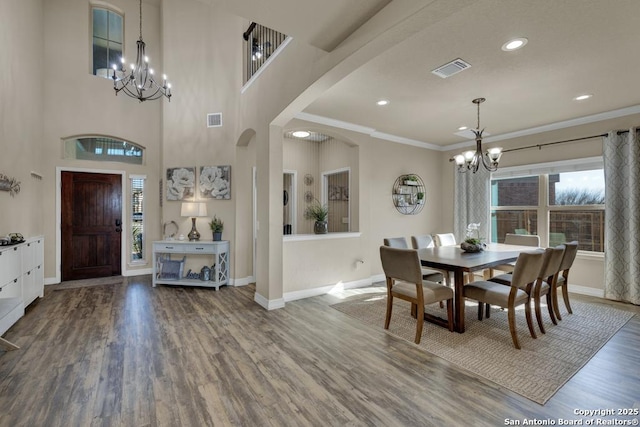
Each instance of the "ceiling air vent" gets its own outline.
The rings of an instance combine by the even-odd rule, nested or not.
[[[458,73],[466,69],[471,67],[471,65],[462,59],[458,58],[448,63],[443,65],[432,71],[432,73],[442,78],[446,78]]]
[[[208,128],[215,127],[221,127],[222,125],[222,113],[209,113],[211,114],[207,114],[207,126]]]

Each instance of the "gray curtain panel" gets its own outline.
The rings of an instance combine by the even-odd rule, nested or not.
[[[490,173],[481,166],[475,174],[470,171],[463,173],[455,172],[454,219],[454,234],[458,242],[462,242],[465,239],[467,226],[471,223],[480,223],[479,233],[486,243],[490,242]]]
[[[605,184],[605,298],[632,303],[640,306],[640,245],[640,135],[638,129],[632,128],[627,132],[619,134],[615,131],[609,132],[603,143]]]

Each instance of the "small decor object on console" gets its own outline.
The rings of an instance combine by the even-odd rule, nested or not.
[[[215,215],[214,215],[213,219],[210,221],[209,225],[213,235],[213,241],[221,241],[222,239],[222,233],[224,228],[224,224],[222,220]]]
[[[486,248],[486,244],[482,242],[482,238],[480,237],[479,232],[480,223],[470,223],[467,227],[466,234],[466,238],[464,242],[462,242],[460,246],[462,250],[469,253],[474,253],[481,252]]]

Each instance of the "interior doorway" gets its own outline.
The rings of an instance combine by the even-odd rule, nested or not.
[[[61,281],[112,276],[122,274],[121,268],[122,202],[122,175],[71,171],[62,171],[61,176],[61,202],[60,206],[61,228]]]

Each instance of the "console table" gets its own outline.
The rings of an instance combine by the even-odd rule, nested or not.
[[[153,264],[152,285],[154,288],[158,284],[208,287],[212,287],[218,290],[220,286],[228,284],[229,278],[229,241],[185,241],[163,240],[153,242]],[[214,261],[210,276],[210,280],[205,280],[185,278],[182,267],[177,274],[163,274],[162,267],[163,262],[168,261],[162,257],[167,256],[172,257],[171,263],[180,262],[183,257],[188,257],[192,255],[205,255],[210,256],[206,259]],[[211,263],[206,263],[211,268]]]
[[[12,325],[24,315],[24,308],[44,294],[44,237],[40,236],[27,239],[22,243],[0,247],[0,335],[4,334]],[[19,348],[12,343],[0,337],[0,347],[11,350]]]

